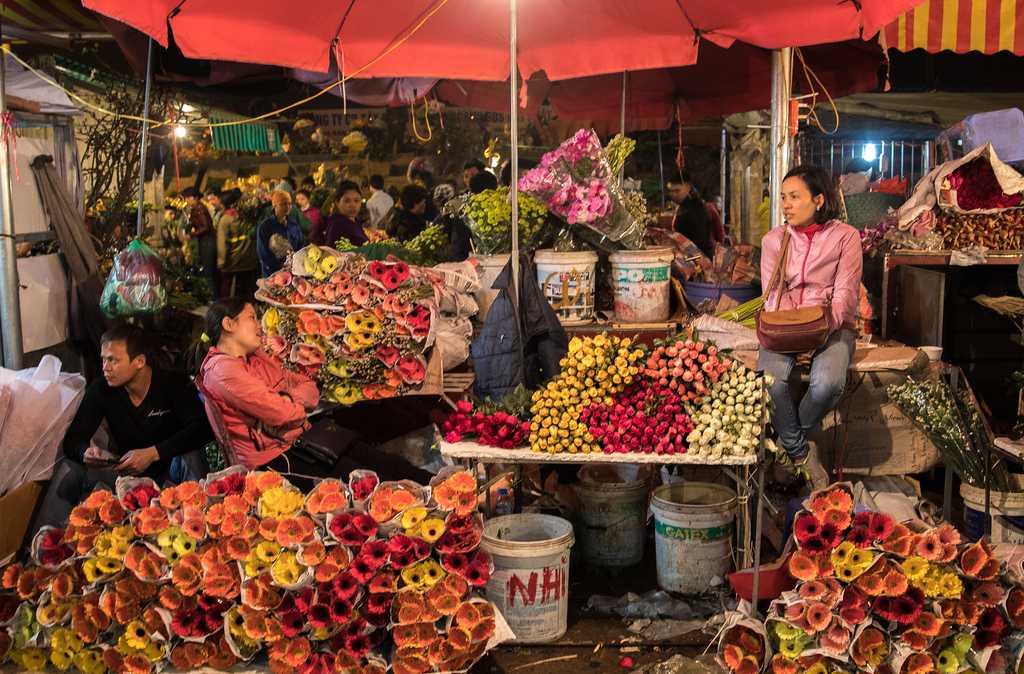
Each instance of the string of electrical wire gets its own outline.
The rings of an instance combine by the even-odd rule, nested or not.
[[[808,112],[806,116],[806,121],[815,126],[825,134],[835,134],[839,128],[840,113],[836,104],[828,89],[813,70],[807,63],[800,48],[794,48],[794,52],[801,65],[806,82],[813,93],[811,103],[808,107]],[[826,130],[820,121],[816,111],[816,104],[818,93],[817,88],[826,97],[835,117],[835,124],[833,130]]]
[[[216,122],[176,122],[172,120],[157,120],[141,116],[114,112],[90,101],[63,86],[48,75],[34,68],[12,51],[9,44],[3,44],[0,49],[42,81],[62,91],[70,98],[97,114],[149,124],[154,128],[171,125],[206,128],[238,126],[270,119],[319,98],[331,90],[358,76],[392,53],[410,39],[439,11],[447,4],[448,0],[438,0],[427,12],[403,34],[401,34],[378,55],[362,66],[349,73],[341,73],[338,79],[309,96],[272,111],[257,116]]]

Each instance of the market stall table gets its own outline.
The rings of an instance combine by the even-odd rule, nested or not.
[[[751,468],[763,463],[764,450],[763,441],[756,456],[724,456],[717,460],[705,460],[686,454],[624,453],[548,453],[534,451],[528,448],[503,449],[466,441],[454,443],[442,442],[440,448],[442,456],[469,465],[473,463],[505,463],[514,465],[516,488],[521,484],[521,466],[525,464],[560,464],[569,465],[616,464],[630,464],[719,467],[736,485],[738,515],[737,540],[739,547],[738,568],[754,568],[754,600],[752,604],[756,607],[758,582],[757,577],[760,564],[762,504],[764,485],[764,471]],[[752,491],[756,491],[756,517],[752,528],[749,504]],[[752,478],[756,471],[757,487],[752,489]]]

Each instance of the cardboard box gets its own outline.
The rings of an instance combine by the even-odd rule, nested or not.
[[[44,483],[40,482],[27,482],[9,492],[0,498],[0,520],[5,524],[0,529],[0,563],[4,562],[21,548],[37,503],[42,496]]]
[[[828,414],[823,421],[821,431],[812,436],[822,449],[825,456],[832,458],[831,465],[835,466],[835,448],[845,447],[843,462],[846,472],[867,475],[902,475],[927,471],[940,463],[940,452],[924,432],[889,401],[886,389],[889,385],[903,383],[908,375],[898,372],[852,373],[853,381],[836,411]]]

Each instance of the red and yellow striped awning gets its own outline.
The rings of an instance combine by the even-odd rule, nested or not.
[[[0,0],[0,14],[4,23],[16,25],[25,29],[43,32],[70,32],[75,33],[99,31],[105,31],[92,12],[82,6],[80,0]]]
[[[926,0],[881,30],[880,39],[883,47],[907,51],[920,48],[934,53],[945,50],[961,53],[976,51],[988,54],[1006,50],[1024,56],[1024,4],[1014,0]]]

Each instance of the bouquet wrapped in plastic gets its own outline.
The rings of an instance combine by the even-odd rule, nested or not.
[[[571,225],[584,225],[626,248],[637,249],[642,247],[644,227],[626,207],[625,198],[617,172],[631,150],[628,139],[617,137],[605,150],[593,129],[582,129],[556,149],[544,155],[539,166],[524,173],[519,182],[519,189],[538,198],[556,215],[562,217]]]
[[[466,201],[462,211],[462,215],[472,235],[474,246],[478,254],[487,255],[501,254],[511,252],[511,205],[507,186],[489,190],[485,190],[472,196]],[[519,244],[521,249],[529,249],[536,248],[544,238],[549,211],[546,205],[532,195],[523,193],[519,195],[519,215],[518,224]]]
[[[163,263],[158,254],[141,240],[136,239],[129,243],[127,247],[116,255],[101,297],[101,306],[105,315],[112,318],[157,312],[166,306],[167,301],[166,292],[163,286]]]

